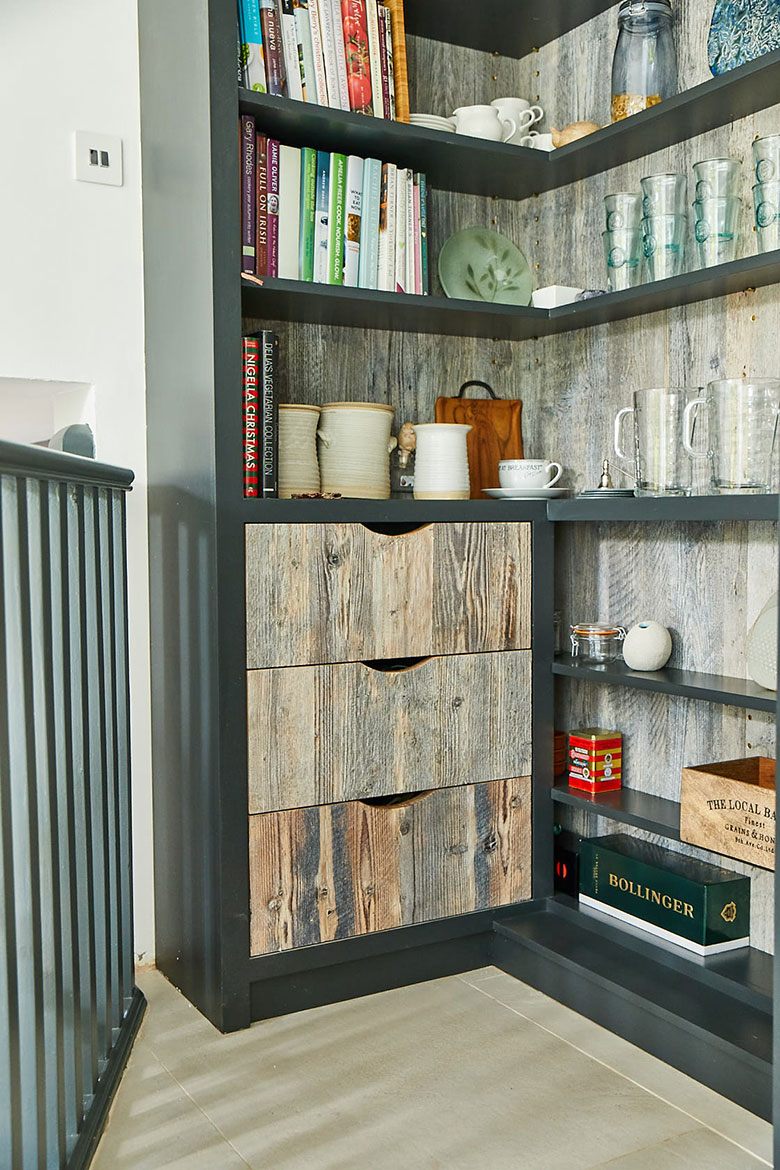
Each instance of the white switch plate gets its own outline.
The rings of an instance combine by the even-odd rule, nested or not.
[[[75,178],[80,181],[121,186],[123,181],[122,152],[122,137],[83,131],[75,131],[74,136],[75,166]]]

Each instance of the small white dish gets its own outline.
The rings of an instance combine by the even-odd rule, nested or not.
[[[482,489],[486,494],[496,499],[518,500],[525,499],[553,499],[562,497],[569,494],[570,489],[557,487],[547,488],[528,488],[524,489],[503,488]]]

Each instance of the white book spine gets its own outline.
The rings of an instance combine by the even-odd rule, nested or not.
[[[318,9],[321,33],[323,57],[327,82],[328,104],[331,108],[342,109],[336,52],[335,33],[331,0],[310,0],[310,4]],[[339,23],[339,34],[341,28]]]
[[[407,229],[407,170],[399,167],[396,174],[396,230],[395,253],[394,286],[395,291],[402,292],[407,292],[407,241],[406,237]]]
[[[301,149],[282,145],[280,149],[279,182],[278,247],[278,274],[280,278],[295,280],[299,278],[300,201],[301,171]]]
[[[405,290],[410,293],[414,293],[416,289],[414,255],[415,257],[415,240],[416,220],[414,208],[414,174],[412,170],[407,170],[406,175],[406,275]]]
[[[319,17],[319,12],[317,0],[309,0],[308,11],[309,16],[314,64],[314,75],[316,99],[316,104],[326,107],[329,103],[327,81],[324,62],[322,32]]]
[[[302,101],[303,97],[294,10],[291,3],[284,5],[281,12],[282,44],[286,76],[287,90],[287,96],[292,99]]]
[[[344,256],[344,286],[358,287],[359,275],[360,244],[362,221],[363,160],[356,156],[349,156],[347,160]]]
[[[396,214],[396,166],[392,164],[385,164],[383,171],[382,193],[386,204],[380,213],[380,223],[378,265],[378,289],[385,291],[395,291]],[[385,167],[387,172],[385,177]]]
[[[375,117],[384,118],[381,60],[379,37],[379,20],[376,0],[366,0],[367,25],[373,113]]]
[[[349,112],[351,108],[348,87],[346,57],[341,6],[341,0],[330,0],[334,33],[335,50],[340,104],[342,110]]]

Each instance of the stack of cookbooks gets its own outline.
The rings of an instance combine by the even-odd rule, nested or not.
[[[242,271],[247,274],[398,292],[427,294],[429,290],[427,232],[427,187],[425,175],[376,159],[286,146],[257,132],[252,116],[241,116],[242,238]]]
[[[409,122],[409,114],[403,0],[238,0],[238,61],[239,83],[247,88],[346,111]]]

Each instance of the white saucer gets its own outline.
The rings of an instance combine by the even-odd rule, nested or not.
[[[482,489],[486,494],[496,499],[518,500],[523,499],[554,499],[569,495],[569,489],[556,487],[544,488],[528,488],[524,489],[500,488]]]

